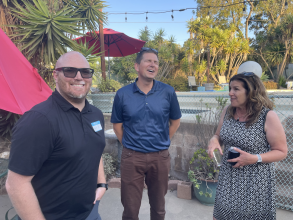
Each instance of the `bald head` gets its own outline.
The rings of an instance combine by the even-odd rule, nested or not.
[[[56,63],[55,68],[56,69],[62,67],[68,67],[85,68],[90,68],[90,66],[88,62],[84,56],[80,53],[75,51],[70,51],[72,52],[68,52],[60,56]]]

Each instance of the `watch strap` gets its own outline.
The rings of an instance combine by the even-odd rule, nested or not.
[[[262,157],[258,154],[255,155],[258,157],[257,163],[261,163],[262,161]]]
[[[98,185],[97,183],[97,188],[102,187],[106,188],[107,191],[108,189],[108,184],[103,183],[99,183]]]

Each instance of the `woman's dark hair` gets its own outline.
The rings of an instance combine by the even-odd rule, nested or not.
[[[247,112],[247,118],[246,127],[248,127],[257,121],[263,107],[265,107],[272,110],[274,105],[274,103],[268,98],[265,87],[259,77],[254,74],[250,75],[240,74],[238,74],[233,76],[230,80],[229,85],[229,92],[231,89],[230,85],[232,81],[237,81],[242,82],[244,89],[245,87],[247,98],[246,108]],[[227,110],[227,114],[228,118],[233,118],[236,110],[236,108],[230,105]]]

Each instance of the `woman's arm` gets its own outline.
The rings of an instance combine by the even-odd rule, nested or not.
[[[226,106],[223,110],[220,119],[215,135],[210,139],[208,149],[208,153],[210,158],[213,158],[213,153],[215,149],[218,149],[222,155],[223,153],[220,144],[220,131],[223,124],[224,119],[228,106]]]
[[[276,113],[272,111],[267,112],[267,116],[265,124],[265,128],[267,140],[271,147],[271,151],[268,152],[263,154],[260,154],[262,158],[262,162],[265,163],[276,162],[282,160],[286,158],[288,149],[287,150],[287,145],[285,132],[281,123]]]
[[[287,146],[285,133],[282,125],[276,113],[270,110],[267,114],[265,125],[266,138],[271,147],[271,151],[259,155],[262,157],[262,163],[267,163],[276,162],[286,158],[287,154]],[[254,164],[258,161],[258,157],[256,155],[250,154],[239,149],[235,148],[233,149],[241,154],[240,155],[239,157],[234,159],[228,160],[228,162],[238,162],[232,167],[236,168],[252,164]]]

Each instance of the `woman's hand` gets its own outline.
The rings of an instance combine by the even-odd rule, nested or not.
[[[228,160],[226,161],[229,162],[238,162],[232,167],[235,168],[242,168],[242,167],[247,165],[254,164],[258,161],[258,157],[255,155],[250,154],[246,152],[234,147],[233,149],[241,154],[240,155],[240,156],[236,158]]]
[[[217,149],[218,149],[222,156],[223,154],[221,147],[219,143],[219,137],[218,135],[214,135],[210,140],[208,147],[208,154],[210,158],[211,158],[215,157],[213,155],[214,150]]]

